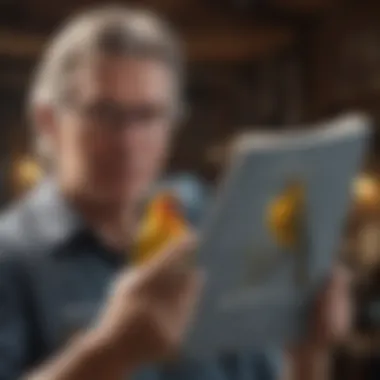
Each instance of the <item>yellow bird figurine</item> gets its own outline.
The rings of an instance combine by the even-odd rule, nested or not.
[[[171,193],[160,193],[150,202],[137,235],[135,250],[132,256],[135,264],[143,264],[160,252],[163,248],[173,240],[190,230],[185,217],[181,214],[179,202]]]

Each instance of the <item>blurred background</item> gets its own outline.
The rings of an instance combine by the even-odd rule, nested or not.
[[[188,55],[188,84],[186,94],[190,112],[176,144],[168,173],[185,173],[188,178],[210,184],[215,182],[223,166],[229,140],[239,132],[256,129],[282,130],[293,125],[298,127],[351,110],[366,110],[376,121],[380,120],[380,1],[312,0],[157,0],[131,1],[125,3],[149,7],[169,19],[184,38]],[[50,34],[69,14],[100,2],[85,0],[50,1],[46,0],[0,0],[0,182],[0,200],[2,207],[18,197],[40,177],[41,172],[31,152],[30,133],[24,107],[26,97],[35,64]],[[342,244],[341,255],[355,271],[355,297],[358,307],[355,330],[346,343],[336,351],[334,379],[355,380],[380,379],[380,180],[380,140],[375,133],[362,175],[353,182],[354,201]]]

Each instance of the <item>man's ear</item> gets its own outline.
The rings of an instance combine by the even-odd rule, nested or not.
[[[32,118],[33,122],[33,126],[36,137],[36,149],[38,153],[43,160],[50,158],[52,154],[54,136],[56,129],[57,120],[56,119],[56,114],[54,111],[53,107],[46,105],[40,105],[34,108]]]
[[[34,127],[35,131],[38,135],[49,136],[54,133],[54,129],[56,122],[56,115],[52,106],[46,105],[37,105],[34,109],[32,113],[32,120]]]

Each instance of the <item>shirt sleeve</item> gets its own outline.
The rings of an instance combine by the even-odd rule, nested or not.
[[[12,257],[6,255],[0,254],[0,380],[14,380],[20,378],[26,370],[28,340],[27,331],[27,318],[25,314],[26,310],[23,301],[21,285],[21,273]]]

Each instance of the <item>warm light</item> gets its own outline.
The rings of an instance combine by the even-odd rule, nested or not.
[[[25,188],[32,186],[42,178],[43,172],[41,168],[36,161],[30,158],[25,158],[16,163],[15,176],[16,184],[18,187]]]
[[[355,180],[354,185],[354,193],[355,197],[358,202],[370,205],[379,205],[380,199],[380,185],[379,180],[372,176],[368,175],[363,175]]]
[[[377,224],[368,224],[362,228],[359,234],[359,244],[361,249],[361,253],[360,258],[361,262],[366,265],[373,265],[379,262],[380,258],[380,226]]]

